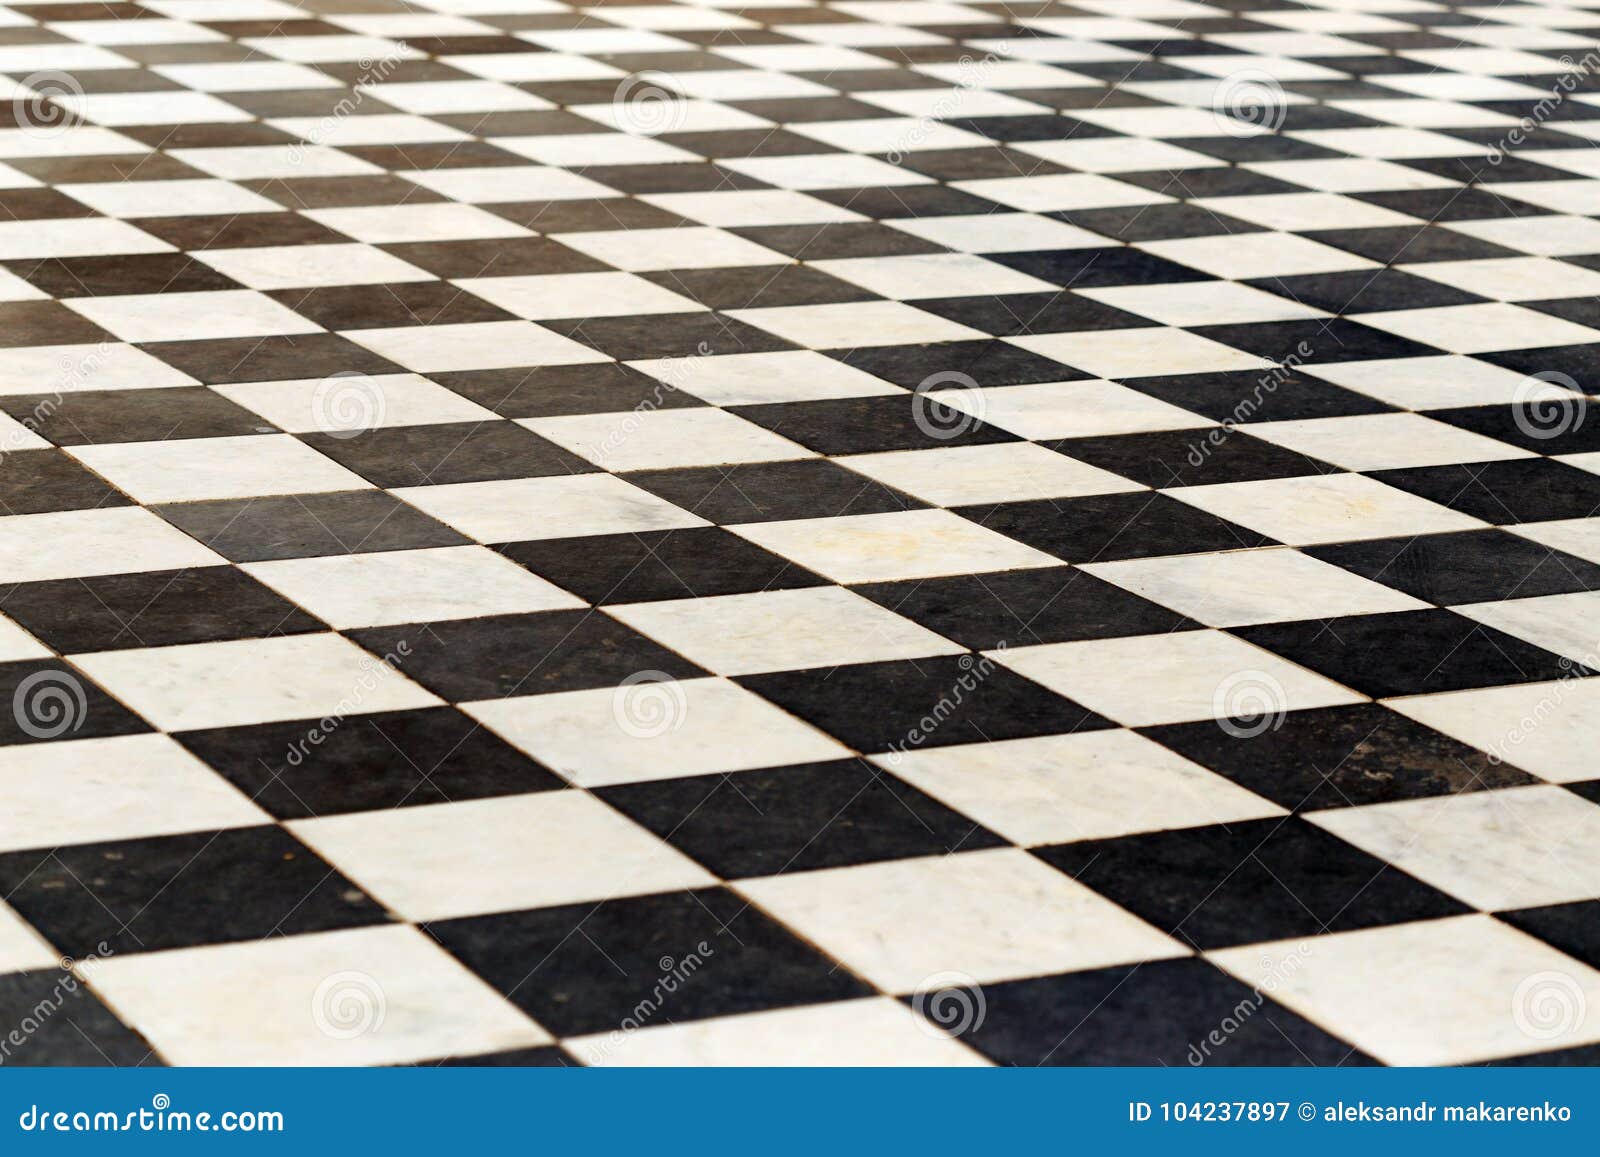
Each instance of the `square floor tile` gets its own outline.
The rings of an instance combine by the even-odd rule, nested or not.
[[[367,485],[363,480],[293,437],[279,434],[77,446],[70,453],[144,504],[359,489]]]
[[[435,923],[429,930],[456,956],[527,1012],[565,1036],[633,1028],[648,1016],[637,1006],[664,976],[672,982],[671,1023],[757,1010],[864,996],[870,991],[857,978],[831,964],[820,952],[743,899],[724,890],[681,891]]]
[[[291,821],[287,826],[391,910],[417,922],[713,884],[713,878],[682,855],[582,792],[557,791]]]
[[[545,1044],[552,1038],[419,931],[398,925],[129,956],[99,961],[85,969],[92,983],[163,1056],[176,1064],[361,1065],[411,1062],[459,1054],[473,1054]],[[251,992],[248,1010],[241,1015],[239,992]]]
[[[1361,696],[1333,681],[1217,630],[1185,632],[1010,648],[993,656],[999,663],[1129,727],[1207,719],[1248,731],[1265,725],[1283,711],[1359,701]]]
[[[1129,731],[1108,730],[893,753],[873,758],[897,776],[1017,844],[1025,846],[1093,839],[1178,827],[1219,825],[1283,814],[1278,806]]]
[[[798,590],[763,592],[661,602],[636,603],[612,609],[611,615],[718,675],[736,675],[961,653],[964,648],[853,593],[837,587],[817,587]]]
[[[908,994],[938,974],[954,971],[987,982],[1182,955],[1181,946],[1069,878],[1017,849],[1000,849],[799,873],[742,882],[739,891],[884,990]]]
[[[1395,1065],[1465,1064],[1600,1040],[1600,1022],[1587,995],[1600,992],[1600,973],[1486,916],[1465,916],[1455,919],[1404,924],[1316,939],[1307,950],[1289,943],[1233,949],[1212,955],[1217,964],[1252,985],[1276,975],[1272,998],[1339,1034],[1382,1062]],[[1562,974],[1579,995],[1580,1016],[1556,1035],[1530,1035],[1520,1023],[1518,993],[1527,1001],[1529,977]]]
[[[1035,852],[1047,862],[1176,938],[1203,950],[1238,944],[1455,915],[1466,910],[1448,896],[1296,817],[1281,817],[1059,845]]]
[[[1369,476],[1355,473],[1183,487],[1169,492],[1173,498],[1291,545],[1300,545],[1468,530],[1483,526],[1482,521],[1458,510],[1405,492]]]
[[[672,529],[708,525],[705,520],[611,475],[594,474],[565,477],[530,478],[396,489],[395,495],[448,526],[487,543]]]
[[[334,634],[309,634],[283,638],[200,643],[140,650],[102,652],[77,656],[74,663],[163,730],[173,731],[435,705],[438,700],[384,661]]]
[[[467,703],[463,709],[507,740],[578,785],[588,787],[841,758],[850,752],[833,740],[741,687],[716,679],[666,679],[659,670],[640,670],[612,687]]]

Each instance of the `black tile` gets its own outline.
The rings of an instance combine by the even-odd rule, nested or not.
[[[207,388],[174,388],[91,391],[56,394],[19,394],[0,398],[0,409],[30,426],[39,435],[60,446],[236,436],[278,431],[271,423]]]
[[[1336,1066],[1369,1063],[1353,1048],[1203,960],[1184,959],[1115,967],[983,986],[984,1016],[962,1039],[999,1063],[1020,1067],[1102,1065],[1165,1067],[1204,1066]],[[1217,1045],[1212,1035],[1225,1023],[1238,1026]]]
[[[1167,933],[1202,950],[1457,915],[1468,911],[1466,906],[1301,818],[1287,817],[1157,832],[1036,849],[1033,853]]]
[[[1516,768],[1495,762],[1477,750],[1374,703],[1288,712],[1276,717],[1276,723],[1257,732],[1226,731],[1213,720],[1140,729],[1143,734],[1291,811],[1310,811],[1520,785],[1537,782]]]
[[[350,715],[329,720],[295,721],[182,732],[175,738],[247,794],[258,805],[278,819],[302,819],[325,815],[449,802],[554,789],[565,782],[452,707]]]
[[[738,682],[863,753],[898,751],[1104,728],[1112,725],[1087,709],[999,665],[992,658],[964,655],[874,663],[739,677]]]
[[[1550,652],[1446,610],[1422,610],[1280,623],[1233,629],[1243,638],[1374,698],[1495,686],[1556,679],[1584,670]]]
[[[927,505],[827,460],[811,460],[648,471],[628,474],[626,480],[700,517],[722,524],[893,512]],[[792,437],[787,428],[778,431]]]
[[[54,449],[14,450],[3,457],[4,469],[0,469],[0,515],[21,515],[131,505],[130,500],[63,451]]]
[[[1382,269],[1254,279],[1244,283],[1311,307],[1337,314],[1348,314],[1450,306],[1483,302],[1483,298],[1433,280],[1388,268]],[[1342,354],[1329,360],[1345,360]]]
[[[1507,524],[1591,517],[1600,511],[1600,476],[1554,460],[1536,458],[1380,471],[1369,475],[1380,481],[1490,523]]]
[[[91,738],[151,731],[150,727],[77,670],[60,661],[52,659],[0,663],[0,745]]]
[[[699,668],[606,615],[589,609],[514,615],[487,616],[443,622],[363,629],[346,634],[378,655],[394,651],[402,641],[410,648],[403,665],[406,675],[454,702],[611,686],[642,670],[660,671],[678,678],[704,674]]]
[[[508,419],[616,412],[646,408],[650,410],[699,406],[705,403],[668,383],[660,382],[635,369],[614,362],[431,374],[431,379]]]
[[[1429,356],[1440,352],[1432,347],[1341,318],[1192,327],[1191,332],[1233,348],[1260,355],[1279,364],[1305,349],[1311,350],[1310,360],[1337,362]]]
[[[266,295],[302,316],[330,330],[347,331],[376,328],[478,323],[513,320],[516,316],[453,285],[440,281],[390,284],[372,284],[272,291]]]
[[[546,320],[541,323],[544,327],[622,361],[767,352],[797,348],[793,344],[747,323],[712,311],[621,317],[585,317],[574,320]],[[582,300],[574,301],[574,310],[589,308]]]
[[[1305,553],[1372,580],[1442,606],[1595,590],[1600,590],[1600,566],[1500,529],[1370,540],[1302,548]]]
[[[983,526],[1068,561],[1077,563],[1234,549],[1274,544],[1273,540],[1159,493],[1141,491],[1078,498],[1028,501],[957,508],[957,512]]]
[[[448,950],[535,1019],[562,1037],[605,1032],[868,995],[871,990],[745,901],[726,890],[710,888],[436,922],[427,928]]]
[[[989,574],[868,584],[852,588],[867,598],[973,650],[993,650],[1002,647],[1163,633],[1198,626],[1179,614],[1075,568],[1047,567]]]
[[[822,585],[826,580],[719,527],[708,527],[507,543],[494,548],[526,568],[595,605],[715,596]]]
[[[597,794],[637,822],[723,878],[734,879],[1003,846],[1002,841],[966,817],[860,759],[630,784],[600,790]]]
[[[1240,424],[1256,421],[1295,420],[1361,414],[1392,412],[1394,408],[1367,396],[1324,381],[1302,371],[1281,366],[1271,370],[1143,377],[1127,380],[1128,387],[1220,422]]]
[[[895,394],[866,397],[732,407],[732,412],[810,449],[829,455],[935,448],[946,445],[970,445],[1018,441],[1017,436],[922,395]]]
[[[0,974],[0,1019],[7,1027],[7,1036],[0,1040],[0,1063],[14,1067],[109,1067],[160,1066],[147,1043],[120,1022],[74,974],[56,968]]]
[[[78,957],[95,951],[101,942],[121,954],[372,925],[388,921],[381,906],[281,827],[264,826],[14,852],[0,857],[0,880],[10,904],[62,951]]]
[[[917,308],[999,337],[1019,336],[1029,334],[1151,327],[1158,323],[1070,292],[1057,291],[1025,294],[964,296],[917,301]]]
[[[68,653],[162,646],[231,639],[271,637],[326,629],[321,622],[234,566],[214,566],[175,571],[150,571],[23,583],[0,588],[0,609],[57,652]]]
[[[989,259],[1029,275],[1073,289],[1204,281],[1209,279],[1206,274],[1134,247],[1049,250],[1027,253],[992,254]]]
[[[169,504],[149,508],[218,553],[236,562],[245,562],[469,544],[471,540],[382,491],[368,490]]]
[[[1476,406],[1428,411],[1428,417],[1540,454],[1549,456],[1600,451],[1600,421],[1587,420],[1589,402],[1575,394],[1566,394],[1557,387],[1546,389],[1535,387],[1534,401],[1528,404]]]
[[[1501,912],[1499,919],[1551,945],[1566,954],[1592,967],[1600,968],[1600,900],[1586,900],[1575,902]]]
[[[1058,452],[1151,487],[1166,488],[1334,473],[1336,468],[1309,456],[1254,438],[1241,431],[1216,427],[1064,440],[1048,444]]]
[[[299,436],[308,445],[381,488],[434,485],[596,472],[598,467],[510,421],[489,420],[477,422],[380,427],[347,435],[312,433]]]
[[[829,355],[858,369],[912,390],[933,375],[963,374],[984,386],[990,386],[1074,380],[1091,376],[1071,369],[1054,360],[999,341],[968,340],[909,346],[874,346],[831,351]]]

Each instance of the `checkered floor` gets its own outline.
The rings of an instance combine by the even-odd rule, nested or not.
[[[6,0],[0,14],[0,1064],[1600,1064],[1600,417],[1586,414],[1600,355],[1600,0],[1474,5],[1421,0],[827,0],[139,0]]]

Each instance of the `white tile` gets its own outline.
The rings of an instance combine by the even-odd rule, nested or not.
[[[709,407],[644,410],[525,419],[518,423],[610,472],[787,460],[817,456],[814,452],[724,410]]]
[[[530,236],[529,231],[507,220],[470,205],[450,203],[366,206],[305,210],[304,215],[318,223],[361,241],[376,244],[494,239]]]
[[[781,875],[738,883],[737,890],[884,991],[910,994],[933,975],[958,971],[984,983],[1186,955],[1179,944],[1069,877],[1016,849],[996,849]]]
[[[467,134],[429,118],[400,114],[274,118],[263,123],[312,145],[332,147],[381,146],[402,143],[448,143],[468,140]]]
[[[0,662],[50,658],[55,653],[9,617],[0,613]]]
[[[1060,565],[1060,560],[942,509],[745,524],[727,527],[734,533],[839,583],[887,581]]]
[[[1418,410],[1507,403],[1522,399],[1527,380],[1523,374],[1458,354],[1433,357],[1378,359],[1332,364],[1314,362],[1300,367],[1309,374],[1400,407]]]
[[[840,348],[980,339],[986,336],[979,331],[895,301],[868,302],[727,310],[727,315],[802,346],[815,349]]]
[[[351,437],[371,428],[498,420],[493,412],[416,374],[367,375],[354,373],[313,380],[254,382],[214,386],[215,391],[287,431],[331,433]]]
[[[1566,262],[1540,257],[1523,257],[1406,264],[1396,268],[1470,293],[1500,301],[1521,301],[1597,295],[1600,291],[1600,273]]]
[[[1079,227],[1030,213],[992,213],[943,216],[897,218],[884,221],[884,225],[959,251],[980,253],[1100,247],[1108,243],[1106,237]]]
[[[1160,204],[1174,201],[1173,197],[1101,175],[1072,173],[1039,176],[988,178],[952,182],[952,187],[1028,213]]]
[[[455,285],[518,316],[530,320],[583,317],[634,316],[651,314],[699,312],[704,309],[699,303],[634,274],[597,272],[585,273],[468,278],[455,281]]]
[[[311,634],[260,640],[225,641],[78,655],[73,660],[96,682],[160,728],[171,731],[334,716],[437,705],[440,701],[376,656],[335,634]]]
[[[872,761],[1008,840],[1024,847],[1118,837],[1137,833],[1230,823],[1284,815],[1282,808],[1130,730],[1105,730],[875,755]]]
[[[835,586],[631,604],[607,608],[607,613],[716,674],[731,676],[963,653],[966,649],[852,592]]]
[[[462,710],[578,786],[588,787],[838,759],[851,754],[842,745],[749,691],[720,679],[662,679],[659,672],[646,672],[617,686],[468,703]]]
[[[290,435],[247,435],[243,436],[75,446],[69,452],[136,499],[146,504],[372,488],[370,483]]]
[[[1270,369],[1274,363],[1260,356],[1246,353],[1180,328],[1149,327],[1144,328],[1040,334],[1005,339],[1011,343],[1102,378],[1120,378]]]
[[[523,320],[357,330],[346,333],[344,337],[408,369],[424,373],[547,365],[569,365],[609,361],[606,355],[538,325]]]
[[[389,909],[414,922],[581,902],[715,884],[715,878],[682,854],[585,792],[554,791],[365,812],[288,822],[292,832]]]
[[[642,229],[556,234],[554,240],[616,268],[632,272],[686,268],[788,264],[788,257],[731,233],[708,227],[685,226],[676,228]]]
[[[262,294],[244,289],[207,292],[178,292],[158,294],[75,298],[62,303],[126,342],[143,343],[302,334],[322,332],[322,327]]]
[[[978,1067],[988,1064],[981,1056],[923,1020],[903,1004],[882,996],[672,1024],[649,1025],[632,1033],[623,1029],[568,1039],[565,1043],[589,1067],[741,1067],[745,1066]]]
[[[726,406],[801,401],[813,401],[904,393],[902,388],[811,350],[797,350],[684,358],[648,359],[627,363],[634,368],[712,405]]]
[[[1507,633],[1581,664],[1600,666],[1600,592],[1581,591],[1571,593],[1451,606],[1452,610],[1478,622]]]
[[[0,260],[24,260],[60,257],[103,256],[174,252],[173,246],[128,223],[110,219],[73,218],[58,220],[0,221]]]
[[[1211,627],[1231,627],[1273,622],[1427,609],[1432,605],[1295,550],[1280,548],[1259,549],[1167,556],[1082,564],[1080,569]]]
[[[1564,215],[1551,215],[1448,222],[1446,228],[1493,244],[1542,256],[1566,256],[1600,252],[1600,222],[1587,217]]]
[[[432,191],[459,201],[477,204],[607,197],[616,195],[610,188],[580,175],[558,168],[542,166],[514,167],[497,166],[486,168],[453,168],[414,172],[402,172],[397,175]]]
[[[286,145],[167,149],[167,153],[187,165],[215,177],[231,180],[357,176],[384,172],[381,168],[339,150],[322,146],[293,144]]]
[[[1468,354],[1500,350],[1591,343],[1600,338],[1599,331],[1516,305],[1497,303],[1426,308],[1349,315],[1352,320],[1453,353]]]
[[[719,166],[777,187],[789,190],[814,190],[867,187],[891,187],[934,183],[931,178],[868,156],[846,153],[760,157],[719,161]]]
[[[187,180],[127,181],[60,185],[59,191],[106,216],[116,218],[148,218],[180,216],[226,215],[281,211],[280,204],[224,180]]]
[[[461,532],[487,543],[708,526],[709,522],[607,473],[395,488],[392,493]]]
[[[469,546],[390,551],[245,563],[241,568],[339,630],[396,623],[420,623],[481,616],[585,607],[586,603],[498,554],[483,547]]]
[[[154,65],[152,71],[187,88],[203,92],[230,93],[281,91],[302,91],[343,87],[337,79],[313,68],[281,61],[228,61],[221,63],[201,63]]]
[[[1268,986],[1272,998],[1359,1047],[1364,1052],[1389,1065],[1457,1065],[1600,1042],[1600,973],[1547,945],[1483,914],[1318,936],[1312,940],[1240,947],[1208,954],[1211,960],[1252,987]]]
[[[19,583],[108,574],[177,569],[226,563],[225,559],[142,507],[123,507],[0,517],[0,582]]]
[[[1393,866],[1481,910],[1505,910],[1556,904],[1600,896],[1600,806],[1552,784],[1422,798],[1311,813],[1305,818]]]
[[[1293,276],[1378,268],[1375,262],[1312,240],[1289,233],[1263,232],[1140,242],[1139,249],[1220,278],[1235,279]]]
[[[211,1066],[333,1066],[398,1064],[519,1049],[550,1043],[549,1035],[415,927],[391,925],[104,958],[82,967],[97,993],[172,1064]]]
[[[903,256],[852,258],[812,261],[811,267],[885,297],[897,300],[959,296],[1055,292],[1056,286],[970,254],[937,253]]]
[[[60,967],[65,958],[51,947],[36,930],[7,905],[0,903],[0,974]]]
[[[841,456],[832,461],[927,502],[943,506],[1113,493],[1142,489],[1140,484],[1033,443],[1021,442]]]
[[[412,114],[431,115],[545,109],[551,107],[549,101],[506,84],[480,80],[449,80],[434,82],[403,82],[385,81],[366,90],[383,103]]]
[[[1291,320],[1328,316],[1324,311],[1305,306],[1288,297],[1229,282],[1181,283],[1079,289],[1078,295],[1169,325],[1192,326]]]
[[[1572,677],[1554,681],[1399,698],[1384,701],[1389,707],[1430,727],[1490,753],[1491,757],[1555,783],[1575,782],[1595,778],[1593,754],[1600,735],[1596,712],[1600,710],[1600,679]]]
[[[0,850],[11,851],[270,824],[271,818],[228,781],[166,735],[138,734],[0,747],[0,784],[8,803],[0,817]]]
[[[943,405],[981,419],[985,422],[1032,440],[1125,434],[1213,426],[1213,421],[1117,383],[1095,380],[994,387],[933,389],[925,396]]]
[[[1600,561],[1600,519],[1578,518],[1536,523],[1528,523],[1505,527],[1507,531],[1567,553],[1574,554],[1589,561]]]
[[[431,274],[374,247],[361,244],[321,244],[314,245],[203,250],[194,254],[194,258],[251,289],[262,290],[426,281],[435,280]]]
[[[1405,467],[1417,467],[1534,457],[1531,451],[1416,414],[1390,413],[1254,423],[1247,427],[1251,436],[1351,471],[1372,471]]]
[[[1337,474],[1176,488],[1167,492],[1170,496],[1289,545],[1298,545],[1479,529],[1486,525],[1480,520],[1358,474]]]
[[[1294,710],[1359,702],[1365,698],[1336,683],[1235,637],[1215,631],[1193,631],[1168,634],[1015,647],[992,655],[1001,664],[1124,725],[1133,727],[1200,720],[1254,719]]]

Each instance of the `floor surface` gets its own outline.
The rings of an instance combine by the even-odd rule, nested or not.
[[[0,12],[0,1062],[28,1064],[1593,1064],[1600,1052],[1600,419],[1585,412],[1600,369],[1600,1],[1447,5],[1429,0],[1080,0],[1076,4],[876,0],[568,4],[555,0],[8,0]]]

